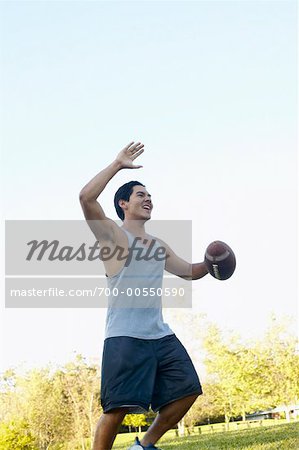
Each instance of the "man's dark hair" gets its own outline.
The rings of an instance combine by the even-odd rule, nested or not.
[[[123,222],[125,215],[124,217],[124,213],[122,209],[119,205],[119,200],[123,200],[128,201],[133,191],[133,187],[137,185],[139,185],[145,187],[141,182],[135,181],[130,181],[119,188],[115,194],[114,199],[114,205],[118,216]]]

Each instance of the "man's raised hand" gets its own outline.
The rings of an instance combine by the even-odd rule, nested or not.
[[[120,165],[122,169],[123,168],[137,169],[143,167],[140,165],[134,165],[133,162],[137,157],[143,153],[144,149],[144,145],[139,142],[135,143],[131,142],[117,155],[116,160]]]

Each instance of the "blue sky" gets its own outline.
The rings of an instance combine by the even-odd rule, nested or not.
[[[111,182],[102,198],[106,214],[116,219],[111,197],[120,184],[131,179],[143,180],[154,198],[154,219],[191,219],[193,224],[193,261],[201,261],[206,246],[214,239],[226,240],[234,249],[238,259],[238,270],[232,280],[222,284],[208,277],[194,285],[194,311],[206,313],[209,319],[249,337],[264,332],[270,313],[295,317],[297,309],[296,260],[297,237],[296,192],[297,159],[296,150],[296,104],[297,76],[296,38],[297,16],[295,1],[223,1],[71,2],[1,2],[2,73],[1,78],[2,113],[1,122],[4,198],[3,219],[78,219],[83,218],[77,196],[83,185],[113,159],[118,151],[133,139],[145,143],[145,154],[139,159],[144,168],[134,172],[122,171]],[[100,355],[104,314],[102,310],[5,310],[1,308],[3,367],[26,360],[29,365],[63,361],[75,350],[92,357]]]

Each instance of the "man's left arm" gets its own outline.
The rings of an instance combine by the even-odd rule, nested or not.
[[[208,274],[207,268],[204,262],[196,263],[189,263],[178,256],[175,253],[168,245],[163,242],[163,245],[166,251],[166,257],[165,270],[184,279],[189,280],[196,280],[201,278]]]

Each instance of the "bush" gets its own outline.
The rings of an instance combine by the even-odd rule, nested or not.
[[[25,421],[20,420],[16,420],[5,423],[0,424],[0,450],[38,450],[35,444],[35,440],[31,434],[28,425]]]

